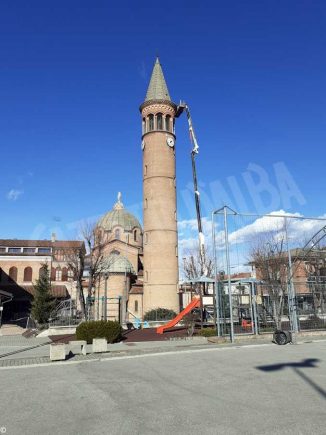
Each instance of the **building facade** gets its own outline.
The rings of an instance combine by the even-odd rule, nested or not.
[[[59,241],[55,239],[55,235],[53,235],[51,240],[32,240],[0,239],[0,290],[5,291],[13,296],[12,301],[6,305],[3,315],[3,320],[16,320],[28,316],[29,314],[34,293],[34,285],[39,276],[44,264],[47,264],[51,272],[52,296],[58,300],[68,299],[71,298],[78,306],[76,284],[72,272],[69,267],[69,253],[73,250],[85,250],[83,241]]]

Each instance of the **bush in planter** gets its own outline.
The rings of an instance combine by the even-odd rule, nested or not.
[[[217,335],[216,330],[217,329],[211,328],[205,328],[198,331],[198,336],[206,337],[210,337],[215,336]]]
[[[108,343],[112,343],[120,341],[122,332],[122,329],[119,323],[115,321],[91,321],[83,322],[77,327],[76,332],[76,336],[77,340],[86,340],[88,344],[91,344],[94,338],[106,338]]]
[[[177,314],[172,310],[164,308],[156,308],[158,309],[153,309],[147,312],[144,316],[144,320],[147,321],[159,321],[170,320],[174,318]]]

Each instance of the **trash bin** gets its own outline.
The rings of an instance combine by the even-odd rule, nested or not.
[[[290,331],[276,330],[273,335],[273,341],[279,345],[285,345],[291,342],[292,340],[292,335]]]

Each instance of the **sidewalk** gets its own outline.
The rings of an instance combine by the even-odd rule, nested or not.
[[[234,344],[228,342],[219,344],[208,342],[204,337],[194,337],[191,339],[183,339],[167,341],[156,341],[127,343],[123,342],[108,345],[108,352],[101,354],[98,353],[94,354],[90,353],[92,349],[92,345],[87,345],[87,352],[89,352],[86,356],[80,355],[71,355],[66,362],[77,361],[97,360],[105,358],[113,358],[117,356],[127,356],[165,352],[181,351],[188,349],[201,349],[209,347],[236,347],[236,348],[248,346],[254,347],[262,345],[273,345],[270,338],[260,336],[260,337],[254,340],[250,338],[246,340],[242,339]],[[26,338],[19,336],[12,336],[8,337],[0,337],[0,368],[16,366],[35,365],[47,363],[58,364],[55,362],[51,362],[49,357],[50,345],[48,338]],[[320,341],[326,341],[326,335],[321,336],[303,337],[299,337],[298,344]],[[64,365],[64,361],[59,363]]]

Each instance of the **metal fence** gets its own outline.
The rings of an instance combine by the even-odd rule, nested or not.
[[[230,334],[232,341],[235,334],[271,332],[277,329],[291,330],[293,332],[309,329],[326,329],[326,219],[305,217],[276,213],[268,215],[238,214],[226,206],[212,213],[212,233],[214,253],[216,288],[216,302],[219,320],[218,327],[220,335]]]

